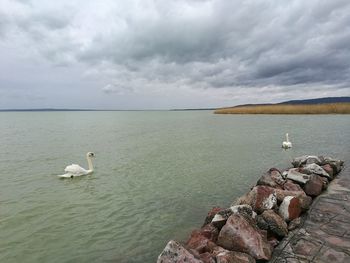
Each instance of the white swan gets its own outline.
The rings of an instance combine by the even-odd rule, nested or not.
[[[286,133],[286,141],[283,141],[282,146],[283,150],[284,149],[292,148],[292,144],[289,140],[288,133]]]
[[[87,160],[88,164],[88,171],[77,164],[72,164],[66,167],[64,171],[65,171],[65,174],[61,175],[57,175],[61,178],[71,178],[86,175],[93,173],[94,169],[93,171],[92,158],[96,156],[95,155],[93,152],[88,152],[86,155]]]

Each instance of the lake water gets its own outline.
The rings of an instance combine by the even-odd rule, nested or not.
[[[169,239],[184,240],[194,228],[201,226],[208,210],[214,206],[229,206],[233,200],[247,191],[256,181],[262,173],[271,167],[286,168],[293,156],[307,154],[324,154],[350,161],[350,117],[346,115],[291,116],[275,115],[215,115],[209,111],[153,112],[0,112],[0,169],[0,262],[137,262],[141,263],[154,262]],[[94,160],[95,174],[86,177],[62,180],[55,175],[62,174],[65,166],[75,162],[87,168],[85,153],[92,150],[97,156]],[[294,146],[291,151],[283,151],[280,147],[287,131]]]

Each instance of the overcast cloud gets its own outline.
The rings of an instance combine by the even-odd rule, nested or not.
[[[158,0],[122,1],[106,0],[102,1],[74,0],[51,1],[43,0],[0,0],[0,108],[30,108],[45,107],[68,108],[155,109],[229,106],[242,103],[275,102],[292,99],[332,96],[350,96],[350,0],[291,0],[287,1],[271,0],[188,0],[164,1]]]

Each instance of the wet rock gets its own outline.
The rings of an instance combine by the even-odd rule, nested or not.
[[[341,170],[344,162],[340,160],[335,159],[330,157],[325,157],[323,163],[323,164],[327,164],[331,165],[331,166],[333,169],[335,174],[339,173]]]
[[[295,167],[299,167],[303,165],[315,163],[319,165],[321,165],[322,164],[324,160],[322,156],[305,155],[303,156],[297,157],[292,160],[292,165]]]
[[[300,185],[295,183],[291,180],[288,179],[288,181],[287,179],[283,186],[283,189],[289,191],[303,191],[303,190],[300,186]]]
[[[300,205],[302,212],[304,212],[308,210],[309,210],[310,207],[312,203],[312,198],[309,196],[305,195],[303,196],[298,196],[299,202],[300,200]]]
[[[299,218],[296,218],[290,222],[288,226],[288,230],[291,231],[298,228],[301,224],[302,220],[301,222],[301,217],[297,217]]]
[[[187,242],[186,243],[186,248],[194,250],[199,254],[201,254],[207,252],[212,252],[217,245],[202,234],[200,230],[193,230]]]
[[[223,208],[217,207],[213,207],[208,213],[205,219],[203,226],[204,226],[210,223],[216,214],[221,211],[225,209]]]
[[[257,226],[262,230],[267,230],[269,229],[269,225],[268,224],[264,219],[262,216],[263,215],[258,215],[256,218]]]
[[[312,175],[310,180],[305,184],[303,188],[306,194],[313,197],[320,195],[322,192],[323,187],[324,183],[320,176],[316,175]]]
[[[216,263],[254,263],[256,262],[254,258],[251,256],[245,253],[234,251],[230,251],[224,250],[226,251],[221,252],[216,255]]]
[[[271,168],[268,172],[261,176],[262,177],[258,180],[257,185],[265,185],[274,188],[279,188],[281,189],[284,182],[285,181],[281,174],[281,173],[278,169],[274,168]]]
[[[272,249],[270,245],[267,240],[267,238],[258,228],[255,223],[247,219],[243,216],[239,214],[234,214],[230,216],[225,225],[221,230],[219,234],[218,241],[218,245],[226,249],[246,253],[257,259],[269,260],[271,257]]]
[[[197,259],[187,250],[179,243],[173,240],[170,240],[162,252],[159,256],[157,260],[157,263],[185,263],[183,262],[192,263],[203,263],[202,261]]]
[[[205,237],[214,242],[216,242],[219,232],[218,228],[211,224],[208,224],[206,225],[200,229],[200,233]]]
[[[254,218],[255,217],[255,213],[250,205],[244,204],[242,205],[235,205],[230,207],[230,208],[219,211],[214,217],[212,221],[212,224],[218,228],[221,229],[222,227],[226,222],[229,217],[233,214],[241,214],[245,216]]]
[[[205,252],[205,253],[199,255],[198,258],[200,258],[200,260],[204,263],[216,263],[215,257],[210,253],[209,252]]]
[[[304,190],[297,191],[293,191],[285,190],[276,189],[276,196],[279,203],[281,203],[287,195],[288,196],[292,196],[299,197],[306,196]]]
[[[250,204],[254,211],[258,212],[256,213],[261,213],[265,210],[272,209],[277,205],[277,201],[275,189],[264,185],[259,185],[254,187],[252,191],[250,191],[250,195],[252,196],[251,202]]]
[[[278,239],[275,237],[272,236],[268,238],[268,241],[269,243],[273,248],[277,246],[279,243]]]
[[[283,237],[287,235],[288,233],[288,227],[286,223],[282,217],[277,214],[272,210],[267,210],[262,213],[263,220],[264,219],[266,223],[267,221],[268,226],[268,230],[280,237]]]
[[[285,197],[279,208],[279,215],[287,222],[288,222],[298,217],[300,217],[299,216],[301,212],[301,205],[298,197],[290,196],[286,196],[288,197]]]
[[[290,168],[286,173],[286,178],[289,179],[290,179],[298,183],[304,184],[308,182],[309,181],[311,176],[307,174],[301,173],[299,172],[299,168]]]
[[[219,229],[220,229],[225,225],[227,220],[233,213],[231,209],[225,209],[220,211],[219,211],[213,218],[211,222],[213,225]]]
[[[326,164],[321,167],[328,173],[331,178],[334,178],[334,171],[331,165],[330,164]]]
[[[300,168],[300,172],[302,173],[309,174],[316,174],[320,176],[325,177],[329,179],[332,179],[328,173],[320,166],[314,163],[312,163]]]

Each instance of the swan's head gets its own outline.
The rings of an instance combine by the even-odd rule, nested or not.
[[[95,154],[92,152],[88,152],[87,155],[87,157],[91,158],[95,157]]]

